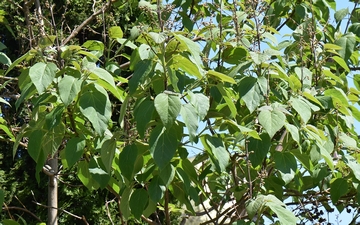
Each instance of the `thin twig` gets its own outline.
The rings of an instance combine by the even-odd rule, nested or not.
[[[37,221],[41,222],[42,220],[33,213],[27,209],[25,208],[18,207],[12,206],[5,206],[7,207],[3,207],[2,210],[6,210],[8,211],[12,209],[14,210],[18,210],[23,211],[29,214],[34,217]]]

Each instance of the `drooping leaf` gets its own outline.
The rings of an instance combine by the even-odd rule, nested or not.
[[[11,63],[11,59],[5,54],[6,53],[0,52],[0,63],[6,65],[6,66],[10,66],[12,62]]]
[[[129,93],[132,94],[135,92],[138,87],[138,86],[146,77],[150,75],[153,69],[153,61],[151,60],[142,60],[138,62],[135,68],[134,73],[132,77],[129,81]]]
[[[101,87],[95,84],[88,84],[84,89],[79,99],[79,104],[81,113],[90,121],[93,126],[95,130],[99,135],[103,135],[108,126],[112,112],[111,111],[111,104],[107,92]]]
[[[134,165],[136,161],[138,154],[138,150],[136,146],[137,145],[126,145],[128,146],[124,147],[120,154],[119,159],[119,166],[122,174],[128,181],[132,181],[132,179],[134,175]]]
[[[155,108],[159,115],[162,122],[166,128],[170,128],[175,121],[177,116],[179,115],[181,108],[181,104],[180,97],[177,95],[161,93],[162,94],[157,95],[155,98],[154,102]]]
[[[302,98],[297,98],[291,97],[289,102],[290,102],[291,105],[300,116],[304,123],[306,124],[309,120],[310,119],[312,114],[311,113],[311,109],[308,104],[305,103]]]
[[[45,133],[43,130],[34,130],[30,135],[29,137],[28,150],[29,155],[32,157],[35,162],[41,163],[43,162],[38,162],[41,157],[41,156],[43,153],[42,147],[42,143]]]
[[[140,219],[141,215],[142,215],[145,208],[148,202],[149,198],[147,191],[143,189],[136,189],[131,195],[129,203],[130,208],[132,213],[136,219]]]
[[[295,217],[293,213],[289,210],[285,208],[285,204],[273,195],[266,195],[264,201],[265,201],[265,205],[269,207],[277,216],[279,219],[281,224],[284,225],[293,225],[297,224],[298,218]]]
[[[57,69],[58,70],[57,66],[53,63],[47,63],[39,62],[31,67],[30,66],[29,75],[39,94],[42,94],[52,82],[55,77],[56,73]]]
[[[251,152],[249,156],[249,159],[253,167],[254,166],[255,167],[261,164],[269,151],[271,146],[271,141],[269,135],[265,133],[263,133],[259,135],[261,139],[261,140],[250,137],[248,140],[248,151]]]
[[[262,125],[269,135],[271,139],[275,134],[275,133],[281,129],[285,124],[286,117],[285,117],[284,113],[276,109],[272,109],[274,110],[263,110],[259,113],[258,120],[259,118],[259,123]]]
[[[343,48],[340,50],[338,50],[338,52],[341,58],[346,62],[347,62],[354,50],[356,42],[356,38],[354,34],[350,33],[348,33],[337,40],[336,39],[335,44]]]
[[[166,129],[160,126],[157,126],[152,132],[150,136],[150,140],[149,142],[151,155],[160,169],[163,169],[171,160],[175,153],[178,146],[179,141],[177,135],[178,135],[175,126],[171,127],[170,129]]]
[[[85,146],[86,144],[85,140],[79,137],[74,137],[67,142],[65,149],[65,153],[67,164],[69,168],[73,166],[81,157],[83,155]]]
[[[154,110],[155,110],[154,101],[152,101],[148,98],[141,100],[139,104],[136,105],[134,111],[134,115],[136,122],[136,127],[138,131],[140,136],[143,137],[148,123],[149,123],[152,117]]]
[[[155,202],[158,202],[164,195],[166,189],[164,184],[159,176],[155,176],[151,181],[148,190],[150,199]]]
[[[60,81],[58,85],[60,97],[60,98],[66,107],[67,106],[73,102],[75,98],[81,90],[81,86],[82,80],[80,79],[81,75],[78,71],[76,73],[74,69],[74,74],[70,75],[64,74]]]
[[[297,162],[295,158],[291,153],[287,152],[280,152],[276,151],[274,154],[274,159],[276,168],[280,170],[283,173],[287,173],[296,172],[297,168]]]
[[[205,94],[199,93],[194,93],[190,91],[188,93],[190,97],[190,103],[195,109],[201,121],[202,120],[206,117],[210,106],[209,99],[209,98],[204,95]]]
[[[348,191],[348,185],[346,179],[342,178],[337,178],[331,183],[330,188],[330,196],[333,203],[337,203],[341,196],[345,195]]]
[[[102,162],[104,165],[107,172],[109,173],[111,172],[112,162],[115,154],[116,146],[116,140],[112,138],[113,139],[109,139],[104,142],[101,147],[101,158]]]
[[[180,114],[184,121],[187,128],[189,132],[189,138],[191,142],[195,141],[198,125],[198,116],[197,116],[195,108],[190,104],[186,104],[181,106]]]
[[[201,140],[204,146],[210,157],[213,166],[215,170],[219,173],[220,173],[225,170],[227,166],[229,163],[230,157],[229,153],[224,146],[224,145],[221,139],[217,137],[213,137],[209,135],[206,135],[201,138]]]

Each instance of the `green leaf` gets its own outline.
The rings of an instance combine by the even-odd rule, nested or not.
[[[91,68],[90,71],[92,74],[90,76],[91,79],[93,74],[94,75],[98,78],[99,78],[107,83],[114,88],[116,88],[116,87],[113,76],[108,72],[104,69],[99,67],[94,67],[96,68]],[[101,86],[101,83],[100,84]]]
[[[153,40],[156,44],[160,44],[164,42],[166,39],[167,38],[165,34],[164,33],[160,33],[150,32],[148,33]]]
[[[245,58],[247,57],[248,53],[246,49],[242,47],[236,47],[228,46],[223,50],[222,54],[222,58],[224,62],[231,64],[236,64],[236,65],[244,61]]]
[[[337,178],[331,183],[330,188],[330,196],[333,203],[336,204],[340,198],[341,196],[345,195],[348,191],[348,187],[347,180],[343,178]]]
[[[335,44],[343,48],[340,50],[338,50],[338,53],[342,59],[346,62],[347,62],[354,50],[356,42],[356,37],[354,34],[350,33],[347,34],[343,36],[339,39],[335,41]],[[335,57],[333,57],[335,61]]]
[[[21,224],[13,220],[9,219],[5,219],[1,221],[3,225],[19,225]]]
[[[35,66],[30,67],[29,71],[29,75],[39,94],[42,94],[52,82],[55,77],[56,73],[57,69],[58,70],[57,66],[53,63],[47,63],[39,62],[34,65]]]
[[[65,125],[61,122],[55,127],[51,130],[48,130],[43,138],[42,148],[45,154],[47,155],[51,155],[52,158],[58,150],[63,141],[63,138],[65,134]]]
[[[123,36],[123,32],[121,28],[122,27],[116,26],[112,26],[114,27],[110,27],[108,33],[109,31],[109,36],[111,39],[122,38]]]
[[[136,189],[132,194],[130,198],[129,205],[132,213],[136,219],[140,219],[143,212],[147,204],[149,199],[147,191],[143,189]]]
[[[261,140],[250,137],[248,140],[248,151],[251,152],[249,156],[249,159],[253,167],[255,167],[261,164],[268,153],[270,149],[271,145],[271,141],[269,135],[265,133],[261,133],[260,136]]]
[[[6,53],[0,52],[0,63],[6,65],[6,66],[10,66],[12,62],[11,63],[11,59],[5,54]]]
[[[179,41],[182,45],[187,47],[187,51],[191,53],[191,54],[194,59],[196,65],[200,67],[202,64],[202,60],[200,54],[201,56],[201,50],[199,44],[191,40],[190,39],[178,34],[173,33],[175,38]]]
[[[303,99],[299,98],[297,98],[291,97],[289,101],[291,105],[300,116],[304,123],[304,124],[308,124],[307,123],[311,117],[311,109],[309,105],[305,103]]]
[[[179,141],[178,142],[177,132],[176,128],[174,126],[169,129],[166,129],[160,126],[157,126],[152,132],[150,136],[150,142],[149,140],[150,150],[151,156],[152,156],[155,162],[159,167],[161,169],[163,169],[171,160],[175,154]]]
[[[351,169],[355,177],[359,182],[360,180],[360,165],[356,160],[356,159],[349,155],[345,155],[345,159],[344,161],[349,168]]]
[[[236,82],[233,78],[222,73],[211,70],[210,69],[207,73],[208,76],[212,76],[218,79],[222,82],[226,82],[234,84],[236,84]]]
[[[222,139],[217,137],[213,137],[209,135],[206,135],[202,136],[201,140],[205,148],[205,149],[209,155],[213,166],[215,170],[219,173],[220,173],[226,170],[226,168],[229,163],[230,157],[229,153],[224,146]]]
[[[81,75],[79,71],[73,70],[74,73],[70,75],[64,74],[60,81],[58,85],[60,98],[64,104],[66,106],[67,106],[73,102],[76,96],[77,96],[81,89],[82,80],[81,79]]]
[[[52,130],[55,127],[62,121],[62,117],[64,110],[64,105],[60,105],[58,106],[45,116],[45,118],[46,126],[48,130]]]
[[[291,124],[287,123],[285,123],[285,127],[288,132],[290,132],[291,135],[294,140],[300,145],[300,140],[299,129],[295,126]]]
[[[245,103],[251,114],[258,106],[259,106],[264,98],[256,78],[252,77],[244,77],[240,82],[239,87],[239,91],[241,98]]]
[[[235,117],[237,113],[237,109],[234,102],[233,101],[233,95],[229,92],[232,90],[230,90],[223,85],[223,84],[220,83],[216,86],[225,101],[231,112],[231,117],[233,118]]]
[[[136,146],[137,145],[128,145],[124,147],[120,154],[119,159],[119,167],[121,171],[121,173],[128,181],[132,181],[134,174],[134,167],[138,154],[138,150]]]
[[[336,23],[340,22],[341,21],[349,14],[349,9],[347,8],[343,8],[345,9],[341,9],[335,12],[334,17],[336,21]]]
[[[198,127],[198,117],[195,108],[190,104],[186,104],[181,106],[180,114],[184,121],[189,133],[189,138],[191,142],[194,142],[196,138],[196,135]]]
[[[120,209],[126,221],[129,218],[131,213],[130,212],[129,202],[132,189],[129,187],[125,187],[125,189],[122,194],[121,197],[120,205]]]
[[[172,57],[170,62],[169,63],[170,66],[175,69],[175,70],[180,69],[188,74],[188,75],[197,77],[198,79],[202,79],[203,75],[201,68],[200,68],[193,62],[187,57],[184,56],[180,54],[177,54]]]
[[[350,70],[345,60],[342,58],[338,56],[333,56],[332,58],[344,69],[346,70],[344,71],[350,72]]]
[[[264,201],[265,201],[265,205],[269,207],[277,216],[279,219],[281,224],[286,225],[296,225],[298,220],[291,211],[285,208],[285,204],[279,200],[279,199],[272,195],[266,195]]]
[[[199,93],[194,93],[190,91],[189,90],[188,94],[190,97],[190,103],[195,109],[201,121],[202,120],[206,117],[206,116],[210,106],[209,98],[204,95],[205,94]]]
[[[150,100],[150,98],[145,98],[147,99],[142,99],[141,98],[140,103],[136,104],[134,111],[134,115],[136,123],[136,127],[139,133],[140,137],[144,137],[145,132],[147,125],[151,120],[154,110],[155,110],[154,101]]]
[[[175,95],[162,93],[158,95],[155,98],[154,102],[155,108],[159,115],[162,122],[166,128],[170,128],[173,124],[180,112],[181,108],[181,103],[179,95]]]
[[[153,61],[151,60],[146,59],[146,60],[139,61],[136,65],[133,76],[132,77],[129,81],[129,93],[132,94],[135,92],[139,85],[146,77],[150,75],[153,70]]]
[[[95,130],[99,135],[103,135],[108,126],[111,116],[112,112],[111,111],[111,104],[109,100],[107,92],[101,87],[95,84],[91,84],[86,86],[82,92],[79,99],[79,104],[81,113],[90,121],[93,126]]]
[[[262,125],[269,135],[271,139],[275,134],[275,133],[281,129],[285,124],[286,117],[285,117],[284,113],[276,109],[272,109],[274,110],[263,110],[259,113],[258,120],[259,118],[259,123]]]
[[[297,168],[297,162],[294,156],[289,152],[280,152],[276,151],[274,154],[274,159],[276,168],[280,170],[283,173],[289,173],[296,172]]]
[[[102,162],[104,165],[107,172],[109,173],[111,172],[112,162],[115,154],[116,146],[116,140],[113,138],[107,140],[102,144],[101,149],[101,158]]]
[[[72,137],[67,143],[65,149],[65,155],[68,167],[70,168],[71,167],[81,158],[84,152],[85,144],[86,146],[86,141],[83,139],[79,137]]]
[[[308,88],[312,87],[312,73],[308,68],[304,67],[296,67],[294,71],[295,71],[296,74],[301,82],[303,86],[303,88]]]
[[[34,161],[38,163],[43,163],[38,161],[40,160],[38,159],[42,158],[43,151],[42,148],[42,142],[45,135],[45,132],[42,130],[35,130],[30,134],[29,138],[28,147],[28,151],[29,155],[33,158]]]
[[[105,171],[103,169],[99,163],[100,158],[96,157],[92,157],[89,163],[89,171],[91,175],[91,179],[92,177],[94,181],[96,181],[100,188],[103,189],[107,186],[110,179],[110,178],[109,174]]]
[[[169,164],[167,164],[164,168],[160,170],[160,177],[162,180],[166,188],[167,187],[168,187],[174,178],[175,174],[175,169],[173,165]]]
[[[166,188],[163,183],[159,176],[154,176],[152,179],[148,188],[149,196],[152,201],[157,202],[163,197],[166,190]]]

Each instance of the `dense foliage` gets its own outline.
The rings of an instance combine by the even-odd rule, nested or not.
[[[330,222],[327,213],[346,210],[350,213],[354,224],[359,216],[360,192],[360,159],[357,134],[354,125],[354,119],[360,121],[359,101],[360,91],[360,75],[355,73],[359,69],[360,8],[356,1],[352,1],[353,9],[338,9],[334,0],[314,0],[288,1],[284,0],[198,1],[150,1],[46,1],[41,4],[37,1],[11,1],[1,4],[0,24],[5,35],[0,45],[2,118],[0,127],[3,141],[13,145],[12,152],[13,162],[9,158],[9,147],[2,148],[5,174],[1,182],[4,201],[3,224],[11,223],[5,216],[24,224],[23,217],[9,209],[14,202],[12,187],[23,188],[24,200],[19,198],[21,210],[28,213],[47,204],[40,192],[29,193],[37,186],[46,189],[46,176],[43,172],[48,160],[54,158],[61,162],[56,178],[67,181],[59,184],[61,193],[67,193],[69,197],[59,196],[67,204],[59,205],[59,222],[68,223],[70,218],[92,224],[117,223],[181,224],[201,216],[203,224],[309,224]],[[22,176],[35,176],[37,181],[26,179],[31,186],[24,185]],[[82,201],[83,196],[96,199],[91,206]],[[22,205],[29,197],[33,198],[32,206]],[[34,216],[26,216],[28,223],[34,223]],[[30,156],[35,163],[23,164]],[[83,187],[76,190],[81,181]],[[23,14],[15,14],[22,9]]]

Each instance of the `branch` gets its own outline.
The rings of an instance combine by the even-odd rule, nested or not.
[[[40,2],[40,0],[35,0],[36,13],[37,15],[40,26],[40,32],[41,36],[45,36],[44,21],[42,12]]]
[[[113,2],[112,0],[108,0],[108,1],[102,8],[95,12],[82,23],[74,30],[72,32],[62,43],[62,45],[65,45],[81,31],[83,27],[84,27],[90,23],[96,16],[101,14],[102,13],[106,11],[110,8],[112,2]]]
[[[42,220],[33,213],[27,209],[19,207],[11,206],[9,207],[3,207],[2,210],[6,210],[9,211],[11,209],[23,211],[28,213],[34,217],[37,221],[42,222]]]

